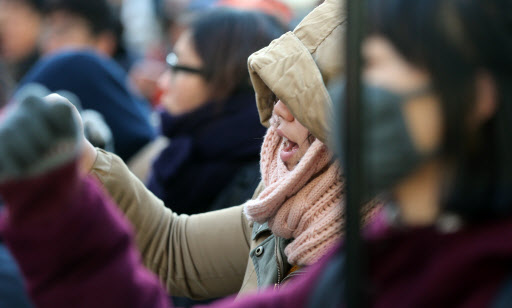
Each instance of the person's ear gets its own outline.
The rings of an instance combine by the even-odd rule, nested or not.
[[[493,117],[497,109],[497,92],[496,85],[494,79],[491,74],[485,71],[477,73],[475,84],[475,103],[473,109],[472,115],[470,116],[471,120],[470,125],[475,128],[481,125]]]

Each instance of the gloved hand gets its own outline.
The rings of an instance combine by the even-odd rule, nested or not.
[[[89,140],[92,145],[110,152],[114,152],[114,142],[111,130],[107,124],[103,116],[98,112],[94,110],[90,109],[86,109],[81,111],[80,113],[84,129],[84,134],[86,139]]]
[[[54,94],[42,98],[29,92],[17,96],[19,103],[10,108],[0,120],[0,182],[20,179],[37,176],[47,172],[78,158],[83,141],[83,131],[77,111],[68,100],[58,95]]]

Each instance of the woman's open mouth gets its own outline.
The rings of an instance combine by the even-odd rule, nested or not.
[[[299,149],[299,145],[296,143],[287,139],[286,137],[283,137],[283,143],[280,154],[280,157],[283,162],[286,163],[296,154]]]

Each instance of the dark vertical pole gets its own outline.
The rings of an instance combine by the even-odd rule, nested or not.
[[[344,167],[346,178],[346,251],[346,263],[344,275],[345,279],[345,291],[346,307],[351,308],[365,306],[363,290],[365,282],[364,275],[365,262],[361,244],[360,227],[361,189],[363,181],[362,175],[361,152],[361,115],[362,111],[360,102],[361,98],[361,44],[363,33],[363,20],[366,0],[347,0],[347,8],[348,12],[347,21],[346,62],[347,73],[346,80],[345,114],[346,118],[344,130],[346,132],[345,141],[346,154]]]

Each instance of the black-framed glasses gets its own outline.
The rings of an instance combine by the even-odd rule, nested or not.
[[[201,69],[182,65],[178,65],[178,59],[177,55],[173,52],[172,52],[168,54],[166,58],[166,62],[171,69],[175,72],[181,71],[194,74],[198,74],[202,76],[204,75],[204,71]]]

